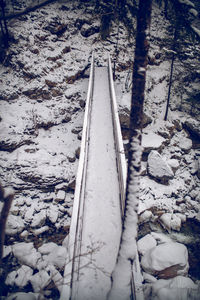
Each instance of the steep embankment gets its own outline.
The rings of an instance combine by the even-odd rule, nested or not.
[[[2,280],[6,280],[2,288],[2,295],[20,291],[39,293],[45,297],[50,296],[54,299],[59,297],[66,254],[67,234],[69,229],[73,203],[73,193],[74,189],[88,80],[88,70],[91,51],[95,49],[96,65],[105,65],[108,51],[114,57],[115,44],[117,37],[117,27],[113,25],[110,38],[104,42],[99,39],[100,24],[91,7],[81,8],[75,1],[68,3],[55,3],[9,22],[9,27],[16,41],[11,45],[4,63],[0,68],[0,108],[1,113],[0,132],[0,177],[3,185],[10,185],[17,189],[8,222],[6,244],[3,263]],[[151,34],[151,44],[147,77],[144,138],[143,137],[144,152],[141,176],[141,200],[139,208],[140,236],[147,239],[139,242],[141,248],[142,264],[145,271],[144,278],[147,288],[147,300],[151,298],[152,289],[148,282],[155,282],[159,278],[166,278],[166,270],[175,264],[179,266],[167,278],[174,277],[181,268],[183,276],[187,274],[187,250],[173,244],[172,251],[182,251],[181,260],[177,261],[177,256],[169,264],[165,254],[169,251],[168,244],[158,250],[159,256],[165,260],[164,268],[161,261],[158,270],[148,263],[151,259],[152,249],[145,255],[146,245],[154,247],[161,241],[166,241],[163,236],[156,236],[155,231],[170,235],[175,240],[187,245],[189,250],[190,273],[194,279],[199,279],[198,266],[200,260],[198,252],[199,239],[193,239],[193,233],[198,229],[200,200],[199,195],[199,145],[196,139],[192,140],[188,130],[199,137],[199,123],[184,112],[191,107],[184,100],[194,93],[198,86],[196,52],[192,45],[185,52],[185,60],[181,63],[177,61],[175,67],[176,82],[173,91],[172,104],[168,122],[162,121],[164,113],[167,92],[170,63],[170,57],[164,47],[167,42],[167,22],[163,21],[163,17],[158,8],[154,7]],[[124,25],[119,26],[119,56],[117,61],[116,86],[125,146],[127,142],[128,115],[131,95],[128,76],[133,55],[134,41],[128,39]],[[153,287],[153,296],[159,288]],[[191,69],[186,68],[190,64]]]

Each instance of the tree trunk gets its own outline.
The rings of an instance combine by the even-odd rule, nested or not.
[[[170,74],[169,83],[168,92],[166,108],[164,119],[166,122],[168,115],[169,105],[170,103],[171,91],[173,79],[173,72],[174,68],[175,54],[177,38],[177,23],[175,26],[174,32],[173,43],[173,47],[172,51],[173,50],[171,63]]]
[[[1,27],[4,43],[5,46],[7,49],[8,45],[9,35],[6,21],[5,14],[5,4],[3,0],[0,0],[0,4],[2,12],[2,18],[4,26],[4,30],[3,27],[2,23],[1,22]]]
[[[136,41],[135,56],[133,70],[133,76],[132,95],[130,119],[130,133],[129,142],[128,161],[127,184],[125,204],[125,209],[122,227],[122,234],[117,261],[112,276],[112,286],[108,296],[109,299],[126,299],[135,298],[135,296],[131,290],[131,283],[133,272],[132,268],[137,252],[136,244],[137,232],[137,223],[138,219],[137,212],[139,200],[140,174],[139,176],[140,171],[142,151],[141,142],[141,134],[143,115],[143,108],[145,88],[146,73],[148,46],[146,31],[149,25],[150,25],[152,0],[139,0],[139,8],[137,18],[137,26]]]

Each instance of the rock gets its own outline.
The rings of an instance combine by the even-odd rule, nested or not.
[[[40,270],[40,271],[32,276],[31,275],[30,281],[32,286],[35,293],[38,293],[44,290],[45,287],[51,282],[51,278],[49,274],[44,270]]]
[[[166,235],[166,234],[155,232],[151,232],[151,234],[157,242],[157,244],[169,243],[172,242],[171,238]]]
[[[19,292],[20,293],[15,293],[11,295],[6,298],[8,300],[36,300],[38,299],[38,295],[35,295],[35,294],[31,292],[27,293]]]
[[[43,211],[38,212],[40,213],[34,214],[33,219],[31,225],[31,227],[40,227],[44,225],[46,218],[46,210],[41,210]]]
[[[183,128],[182,129],[182,124],[180,120],[176,119],[172,121],[174,122],[173,123],[177,131],[181,131]]]
[[[96,33],[99,33],[100,29],[101,28],[97,25],[94,25],[84,24],[81,29],[81,34],[82,36],[87,38],[88,37]]]
[[[200,139],[200,125],[198,121],[194,119],[190,118],[186,118],[188,119],[183,123],[185,124],[183,124],[185,128],[193,134],[199,137]]]
[[[182,137],[179,143],[179,145],[181,149],[182,150],[186,153],[187,153],[191,150],[192,146],[192,140],[189,139],[185,137]]]
[[[25,227],[24,223],[21,217],[19,216],[17,216],[10,214],[8,217],[6,225],[6,229],[5,231],[7,235],[14,235],[19,233],[23,231]]]
[[[159,150],[163,147],[164,143],[166,140],[162,137],[161,136],[154,133],[150,133],[146,134],[143,134],[142,137],[142,144],[145,153],[149,153],[152,150]]]
[[[27,236],[28,238],[29,232],[26,230],[25,230],[20,234],[20,238],[25,239]]]
[[[57,22],[56,20],[54,21],[53,21],[44,28],[45,30],[49,31],[53,34],[59,36],[60,36],[66,31],[68,27],[67,24],[62,23],[62,24]]]
[[[41,254],[35,250],[33,243],[29,243],[21,242],[23,243],[18,243],[13,245],[13,253],[16,258],[23,264],[24,264],[33,268],[35,268],[39,259],[41,256]]]
[[[9,273],[6,279],[6,282],[4,282],[8,285],[17,285],[19,287],[25,287],[28,283],[33,273],[33,270],[29,267],[25,265],[24,265],[16,271],[11,271],[13,272]]]
[[[67,191],[68,187],[68,182],[65,182],[61,183],[55,186],[55,192],[59,192],[57,191],[62,190]]]
[[[48,210],[47,211],[47,216],[50,221],[54,224],[55,224],[58,218],[59,214],[59,209],[57,205],[51,204]]]
[[[188,299],[193,300],[198,299],[198,286],[194,284],[194,283],[190,278],[181,276],[174,277],[176,278],[166,280],[162,279],[155,282],[152,286],[152,299],[163,300],[186,300]]]
[[[67,255],[67,251],[65,247],[60,246],[56,246],[53,251],[47,255],[44,255],[43,258],[48,264],[52,264],[53,265],[59,269],[62,269],[65,265]]]
[[[171,180],[174,176],[174,174],[171,168],[167,163],[168,162],[164,161],[160,154],[157,151],[153,150],[152,150],[148,156],[147,167],[147,168],[149,175],[158,180],[162,182],[160,183],[167,183],[170,178]]]
[[[148,125],[152,123],[152,119],[148,114],[144,112],[143,115],[143,119],[142,124],[143,128],[147,127]]]
[[[68,161],[72,163],[76,161],[76,154],[74,153],[70,153],[67,155]]]
[[[39,246],[38,250],[39,252],[44,255],[45,254],[51,254],[49,253],[54,252],[54,250],[58,247],[57,244],[53,243],[54,242],[51,242],[43,244],[40,248]]]
[[[137,245],[138,250],[139,254],[144,255],[146,251],[156,246],[157,245],[156,241],[153,237],[152,235],[148,234],[146,235],[142,238],[138,240]]]
[[[40,228],[33,230],[32,231],[35,236],[37,236],[43,233],[48,231],[50,229],[49,226],[45,225],[47,226],[44,226]]]
[[[179,161],[176,159],[171,159],[167,161],[168,165],[170,166],[174,173],[178,170],[179,166]]]
[[[47,100],[51,99],[51,95],[49,91],[48,92],[48,88],[44,86],[42,87],[32,87],[26,86],[25,90],[24,88],[23,94],[30,98],[30,99],[34,99],[41,100],[39,99]]]
[[[144,223],[149,222],[153,215],[151,211],[147,210],[145,210],[139,217],[139,222],[140,224]]]
[[[56,202],[60,202],[65,200],[65,197],[66,195],[64,190],[59,190],[56,196],[55,200]]]
[[[172,228],[172,230],[180,231],[181,227],[181,218],[178,217],[178,215],[171,213],[167,213],[163,214],[160,218],[160,221],[164,228],[169,232],[170,232]]]
[[[166,243],[156,246],[145,252],[144,256],[142,258],[141,263],[143,270],[152,275],[156,275],[160,278],[164,278],[165,279],[174,277],[178,275],[186,275],[189,267],[188,262],[188,253],[187,249],[183,244],[171,242],[172,243]]]

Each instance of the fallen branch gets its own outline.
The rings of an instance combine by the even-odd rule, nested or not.
[[[24,10],[21,12],[16,13],[8,15],[6,15],[4,19],[7,20],[8,20],[19,17],[23,15],[25,15],[31,12],[36,10],[37,9],[42,7],[53,2],[58,1],[56,0],[47,0],[43,2],[32,7],[29,7]],[[0,17],[0,20],[3,20],[3,17]]]

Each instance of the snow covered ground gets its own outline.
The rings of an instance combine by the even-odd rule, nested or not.
[[[96,17],[92,15],[93,7],[82,8],[74,1],[70,2],[60,1],[15,20],[10,21],[9,27],[16,41],[11,45],[4,64],[0,66],[0,181],[5,186],[12,185],[16,191],[6,230],[7,234],[3,263],[1,293],[2,299],[15,297],[14,293],[23,292],[28,293],[30,299],[47,298],[58,299],[62,284],[63,269],[65,264],[67,239],[72,211],[74,190],[88,80],[88,69],[92,50],[95,50],[95,64],[101,66],[105,66],[108,52],[114,57],[114,45],[117,35],[117,28],[114,24],[109,40],[104,42],[100,40],[98,31],[100,25]],[[196,138],[192,140],[188,130],[199,136],[199,116],[194,107],[192,119],[188,114],[190,107],[185,100],[192,91],[197,90],[199,82],[197,76],[198,62],[195,58],[195,52],[192,47],[185,52],[186,58],[182,64],[177,61],[175,67],[175,79],[171,108],[167,122],[162,121],[165,109],[170,63],[170,59],[164,48],[168,23],[164,22],[158,8],[154,8],[151,33],[150,63],[148,67],[145,109],[146,114],[143,143],[144,149],[141,176],[139,216],[139,244],[142,263],[146,299],[163,299],[171,291],[171,300],[181,293],[188,294],[191,299],[198,289],[200,254],[198,250],[200,243],[199,237],[200,205],[200,172],[199,168],[200,152],[199,143]],[[131,93],[126,84],[130,60],[133,60],[133,41],[128,39],[124,26],[120,25],[116,88],[125,147],[127,143],[128,114]],[[177,262],[178,254],[169,257],[165,256],[168,251],[179,253],[181,248],[182,254]],[[159,256],[161,260],[149,266],[149,262],[155,257]],[[185,83],[182,89],[178,86],[178,79]],[[23,299],[21,293],[17,299]],[[181,290],[182,286],[190,288]]]

